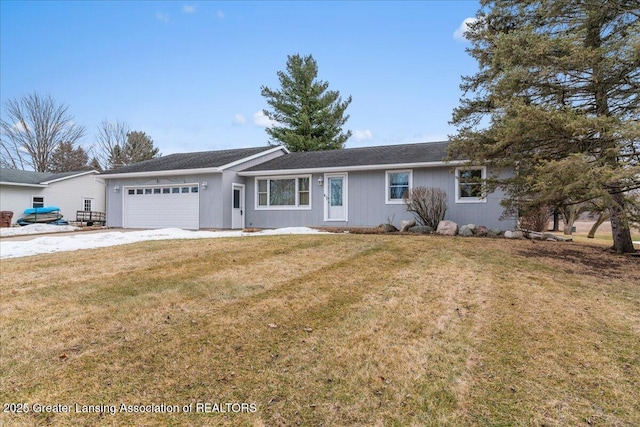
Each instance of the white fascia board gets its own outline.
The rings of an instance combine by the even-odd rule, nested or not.
[[[282,150],[285,154],[289,154],[289,150],[282,146],[276,146],[272,148],[253,155],[251,156],[245,157],[236,161],[218,167],[219,171],[222,171],[240,164],[247,162],[278,151]]]
[[[457,161],[443,162],[444,161],[434,162],[408,163],[393,164],[371,165],[348,166],[338,167],[309,168],[293,169],[279,169],[271,170],[251,171],[237,172],[241,176],[253,176],[272,175],[276,174],[283,175],[318,173],[344,172],[355,171],[378,170],[393,170],[400,169],[423,168],[449,166],[457,166],[467,164],[469,161],[461,161]]]
[[[217,168],[184,169],[178,170],[150,171],[108,174],[101,174],[99,178],[105,179],[136,178],[166,176],[188,175],[201,174],[222,173],[222,169],[215,167]]]
[[[13,186],[27,187],[44,188],[48,187],[48,185],[44,184],[32,184],[24,183],[8,182],[0,181],[0,185]]]
[[[89,170],[91,171],[87,171],[72,175],[67,176],[53,180],[49,181],[43,181],[42,184],[49,184],[69,179],[75,178],[86,175],[91,174],[98,174],[99,172],[95,170]]]

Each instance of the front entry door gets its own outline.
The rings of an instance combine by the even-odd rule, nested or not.
[[[331,175],[325,175],[325,221],[347,221],[347,174],[333,174]]]
[[[233,184],[232,201],[232,229],[241,229],[245,228],[244,201],[244,185],[238,184]]]

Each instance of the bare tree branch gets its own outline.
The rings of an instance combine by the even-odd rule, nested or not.
[[[77,143],[85,134],[85,128],[73,122],[73,118],[68,112],[68,106],[58,103],[50,96],[41,96],[35,92],[18,99],[10,99],[5,106],[7,119],[0,120],[0,141],[1,147],[0,154],[2,164],[13,168],[22,169],[30,168],[42,172],[50,170],[52,155],[60,143],[64,142]]]

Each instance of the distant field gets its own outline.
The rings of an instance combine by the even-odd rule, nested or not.
[[[543,425],[640,426],[640,264],[637,259],[612,254],[601,245],[399,235],[307,235],[185,241],[157,241],[89,251],[71,252],[0,261],[0,380],[1,426],[141,425],[308,426],[518,426]]]

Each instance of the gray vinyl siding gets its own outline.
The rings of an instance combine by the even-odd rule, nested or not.
[[[373,227],[390,221],[399,228],[401,220],[409,220],[413,218],[412,214],[406,211],[404,204],[386,204],[386,172],[395,170],[393,167],[386,170],[362,171],[348,171],[348,222],[324,221],[324,186],[318,185],[318,179],[325,174],[312,174],[311,189],[312,210],[295,209],[283,210],[264,210],[255,208],[256,198],[255,177],[246,177],[246,226],[273,228],[300,226],[328,226]],[[455,168],[449,167],[426,168],[412,169],[413,187],[421,186],[442,188],[448,195],[448,210],[445,218],[454,221],[460,225],[471,223],[497,229],[514,229],[514,220],[500,220],[503,210],[500,202],[502,195],[499,191],[489,195],[484,203],[455,203]],[[277,176],[287,176],[285,173]]]

